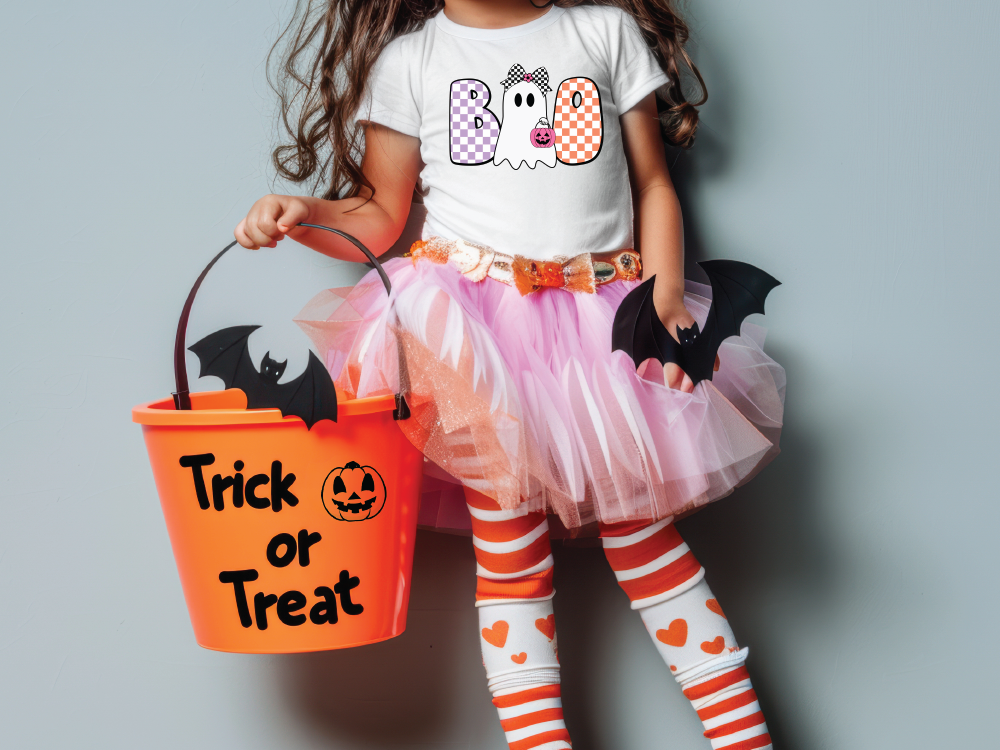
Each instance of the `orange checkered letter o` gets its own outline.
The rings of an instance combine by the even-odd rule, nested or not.
[[[596,158],[601,149],[603,132],[602,110],[599,90],[594,81],[584,77],[577,77],[563,80],[556,93],[554,116],[555,144],[557,158],[562,163],[572,165],[584,164]]]

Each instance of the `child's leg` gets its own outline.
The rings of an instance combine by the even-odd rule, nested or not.
[[[739,650],[732,631],[704,578],[704,571],[668,518],[650,526],[628,525],[603,526],[601,532],[605,553],[621,586],[642,618],[659,652],[700,717],[713,747],[734,750],[752,750],[771,747],[770,737],[744,664],[748,650]]]
[[[560,681],[552,600],[552,560],[546,514],[501,510],[496,502],[482,494],[466,489],[466,499],[472,518],[473,541],[477,563],[477,603],[481,632],[481,647],[490,690],[511,750],[564,750],[570,747],[570,738],[563,721],[560,693]]]

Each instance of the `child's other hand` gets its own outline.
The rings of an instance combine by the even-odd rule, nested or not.
[[[686,308],[681,301],[664,307],[656,305],[658,315],[673,339],[679,343],[676,329],[687,329],[694,325],[696,321]],[[688,375],[675,363],[664,363],[663,371],[666,383],[670,388],[680,390],[685,393],[691,393],[695,385]],[[720,364],[717,354],[713,370],[718,371]]]
[[[234,236],[240,245],[246,248],[255,250],[263,247],[274,248],[278,241],[282,240],[286,234],[298,224],[308,219],[310,212],[309,202],[302,197],[279,195],[268,195],[255,202],[245,218],[239,223],[234,232]]]

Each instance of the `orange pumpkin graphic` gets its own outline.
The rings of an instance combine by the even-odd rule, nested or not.
[[[382,477],[373,467],[361,465],[352,461],[331,471],[326,477],[322,490],[322,500],[327,513],[336,520],[349,521],[361,521],[373,518],[380,513],[386,503],[386,488]]]

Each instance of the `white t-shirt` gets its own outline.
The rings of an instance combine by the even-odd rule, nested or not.
[[[459,26],[440,13],[418,30],[389,43],[377,62],[359,120],[377,123],[420,139],[427,218],[423,234],[475,241],[506,253],[542,260],[632,247],[632,211],[627,169],[618,117],[668,80],[642,37],[635,20],[616,8],[580,6],[569,9],[554,7],[531,23],[503,29],[482,29]]]

